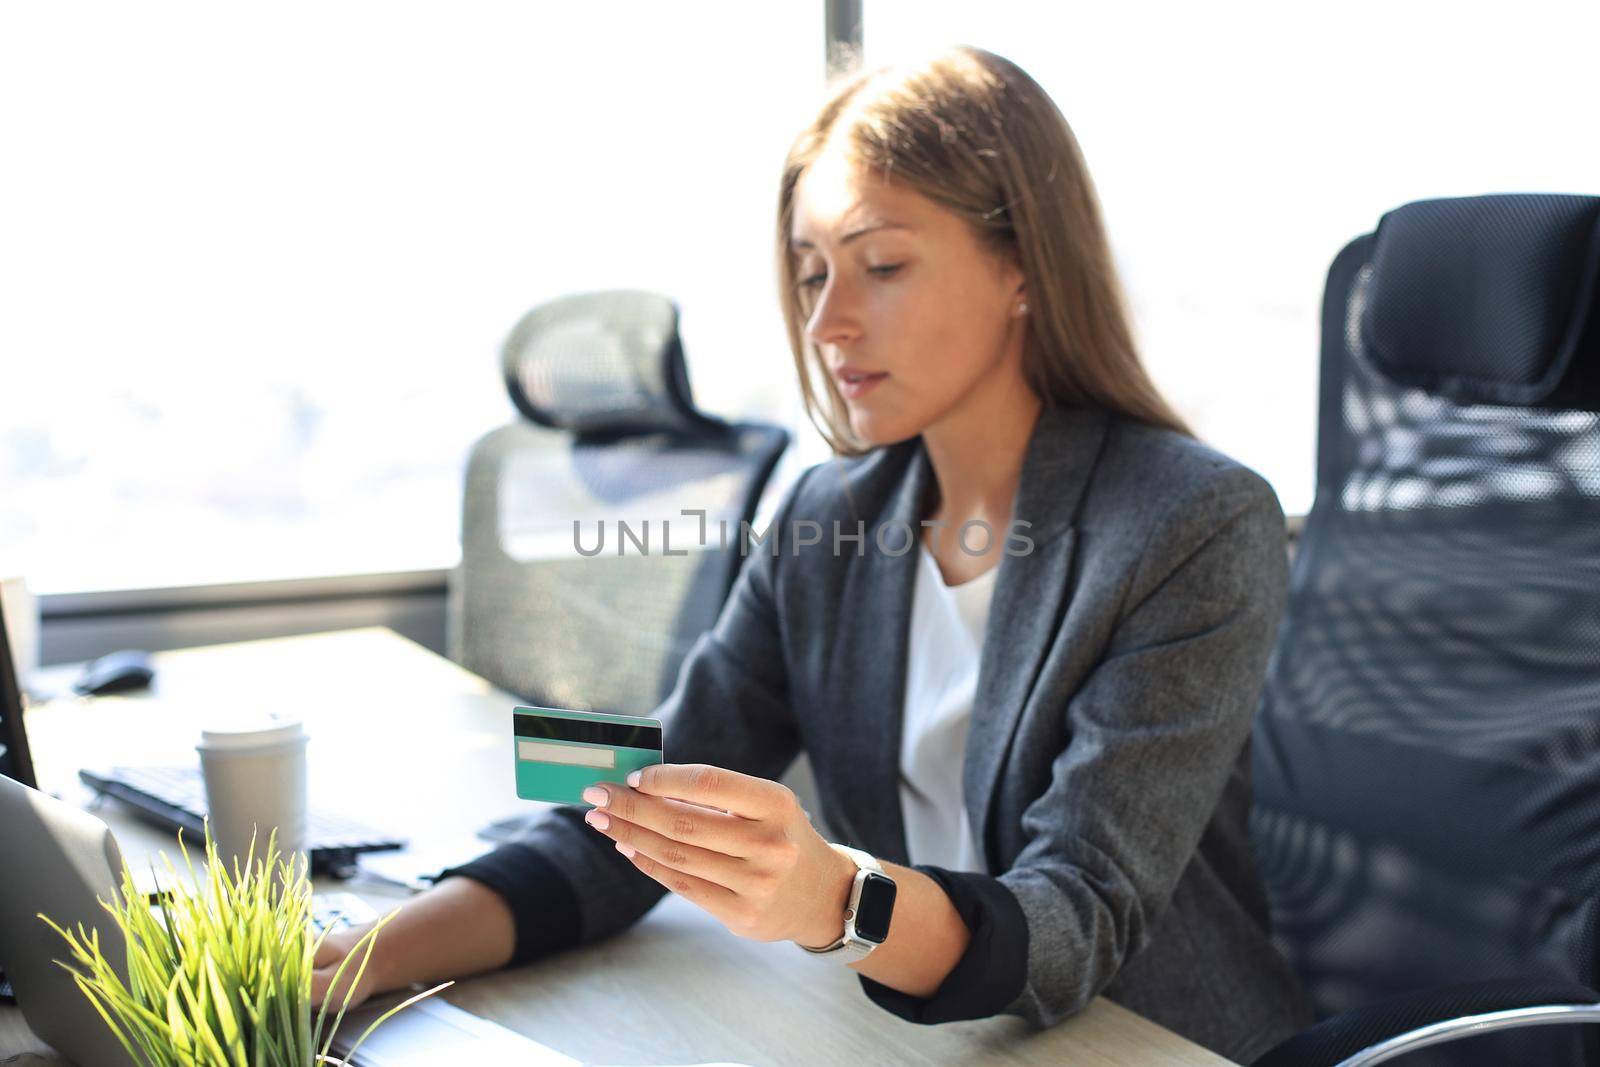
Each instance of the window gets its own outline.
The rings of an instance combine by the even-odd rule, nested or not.
[[[1286,513],[1308,511],[1313,493],[1320,306],[1326,270],[1343,244],[1375,227],[1382,213],[1411,200],[1499,192],[1600,193],[1600,141],[1593,137],[1593,42],[1600,37],[1600,9],[1590,3],[1537,1],[1510,6],[1358,1],[1333,5],[1040,4],[1007,0],[981,4],[932,0],[868,0],[864,7],[865,64],[870,68],[957,41],[986,48],[1018,63],[1050,93],[1074,129],[1096,183],[1151,373],[1204,440],[1254,467],[1274,484]]]
[[[640,287],[677,300],[696,399],[709,412],[792,423],[798,408],[771,270],[776,192],[784,152],[823,89],[823,5],[635,2],[571,5],[508,2],[445,6],[382,3],[10,5],[0,15],[0,127],[10,162],[0,176],[0,381],[0,572],[25,574],[36,592],[149,587],[446,567],[458,560],[461,474],[470,443],[513,416],[499,377],[498,346],[528,307],[573,290]]]

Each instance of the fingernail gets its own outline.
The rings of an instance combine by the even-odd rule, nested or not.
[[[609,826],[609,820],[608,816],[597,809],[591,809],[585,816],[585,821],[597,829],[604,830]]]
[[[603,788],[596,786],[590,786],[585,789],[582,794],[583,799],[591,804],[600,805],[605,805],[608,801],[608,792]]]
[[[635,849],[631,846],[621,842],[616,842],[616,849],[626,857],[631,858],[635,853]]]
[[[627,784],[631,787],[637,788],[640,784],[641,780],[641,771],[636,770],[629,773],[626,778]]]

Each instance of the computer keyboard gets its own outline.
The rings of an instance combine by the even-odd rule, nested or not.
[[[87,769],[80,771],[80,779],[98,791],[118,798],[154,821],[173,828],[181,827],[197,837],[202,833],[207,809],[202,775],[198,767],[160,766],[115,767],[104,771]],[[324,810],[312,809],[307,816],[307,844],[314,871],[328,871],[352,864],[357,853],[404,848],[407,840],[382,832],[357,821]]]
[[[314,893],[311,900],[312,908],[311,922],[314,932],[319,934],[328,929],[337,930],[375,920],[380,916],[373,907],[357,895],[347,892]]]
[[[480,827],[475,832],[475,837],[492,843],[499,844],[514,839],[520,831],[526,828],[531,820],[528,812],[515,815],[495,820]]]

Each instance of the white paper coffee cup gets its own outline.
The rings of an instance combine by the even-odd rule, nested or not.
[[[220,857],[231,871],[236,858],[242,869],[254,834],[256,862],[264,858],[269,836],[276,830],[279,853],[299,865],[307,862],[307,736],[299,719],[280,712],[238,713],[232,719],[204,728],[198,745],[211,829]]]

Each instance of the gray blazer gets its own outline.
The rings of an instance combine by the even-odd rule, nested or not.
[[[1103,995],[1223,1055],[1245,1062],[1310,1021],[1296,981],[1268,940],[1266,899],[1248,845],[1250,727],[1287,590],[1285,520],[1271,487],[1255,473],[1192,439],[1092,410],[1046,410],[1028,445],[1014,512],[1032,548],[1014,539],[996,577],[960,789],[990,876],[921,866],[948,891],[974,937],[944,988],[920,1001],[862,977],[863,989],[884,1008],[923,1023],[1009,1012],[1049,1027]],[[843,842],[909,865],[897,785],[909,618],[917,561],[903,534],[876,531],[889,522],[915,529],[938,492],[919,438],[807,470],[775,518],[778,555],[769,543],[752,549],[716,626],[695,644],[660,714],[669,763],[707,763],[777,780],[802,748],[810,754],[823,818]],[[557,808],[514,843],[460,870],[502,891],[518,917],[518,960],[609,936],[637,920],[665,893],[582,822],[583,806]],[[794,529],[803,519],[819,524],[821,543],[801,546]]]

